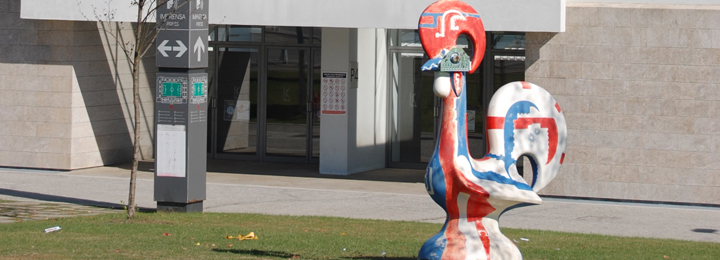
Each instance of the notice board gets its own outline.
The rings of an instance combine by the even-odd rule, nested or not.
[[[321,93],[322,104],[321,106],[322,114],[346,114],[347,108],[348,72],[322,72],[322,86]]]

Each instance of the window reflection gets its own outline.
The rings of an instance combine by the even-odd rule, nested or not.
[[[322,38],[322,29],[320,28],[313,28],[313,44],[321,44]]]
[[[228,41],[251,42],[262,42],[262,28],[258,27],[231,26],[230,26],[228,30]]]
[[[526,37],[524,33],[493,33],[492,37],[493,39],[492,45],[493,49],[510,50],[525,50],[526,44]]]
[[[265,32],[266,42],[280,43],[291,44],[309,44],[313,42],[313,36],[311,27],[265,27]]]

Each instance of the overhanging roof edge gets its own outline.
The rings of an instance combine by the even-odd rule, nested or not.
[[[372,28],[405,29],[416,28],[420,13],[435,0],[307,0],[303,1],[285,0],[266,0],[262,1],[244,0],[210,0],[210,24],[290,26],[336,27],[347,28]],[[487,31],[526,31],[563,32],[565,25],[565,0],[465,0],[480,13]],[[95,14],[114,12],[114,21],[123,22],[136,22],[136,11],[130,6],[129,1],[117,0],[109,3],[99,4],[88,1],[81,2],[62,0],[21,0],[21,19],[88,21],[98,21]]]

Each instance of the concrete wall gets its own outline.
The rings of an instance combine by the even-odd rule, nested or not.
[[[348,174],[348,162],[349,140],[355,140],[350,137],[349,120],[348,113],[344,114],[332,115],[321,114],[320,137],[320,161],[319,172],[325,174],[332,174],[341,175]],[[357,29],[345,29],[323,28],[322,40],[321,69],[324,72],[345,72],[350,73],[350,61],[357,61],[355,56],[351,57],[351,53],[356,52],[356,44],[351,44],[352,40],[356,39]],[[353,99],[349,91],[348,102],[349,104]]]
[[[386,31],[381,29],[347,29],[323,28],[322,51],[322,71],[333,72],[347,72],[350,76],[350,62],[357,62],[359,71],[358,88],[349,88],[347,100],[347,112],[343,114],[325,114],[321,115],[320,164],[320,173],[344,175],[385,167],[386,121],[387,110],[386,89],[387,62]]]
[[[0,100],[0,166],[57,169],[64,170],[120,163],[131,160],[130,117],[132,106],[130,70],[122,55],[106,45],[108,39],[96,22],[42,21],[20,19],[20,0],[0,0],[0,16],[6,17],[0,27],[0,88],[4,95]],[[152,94],[145,79],[143,97],[146,120],[152,125]],[[145,157],[153,156],[149,129],[144,126],[143,153]]]
[[[355,28],[416,29],[419,16],[425,8],[437,0],[306,0],[302,1],[292,0],[211,0],[209,14],[210,24],[235,24],[281,26]],[[477,10],[484,22],[486,29],[490,31],[533,31],[556,32],[564,31],[564,23],[565,0],[464,0]],[[28,19],[75,20],[84,21],[89,17],[94,18],[93,12],[104,13],[111,9],[116,21],[136,21],[137,13],[130,5],[131,0],[96,1],[39,0],[22,0],[22,17]]]
[[[85,105],[78,104],[80,110],[85,110],[88,114],[87,122],[93,130],[98,150],[93,149],[86,151],[95,157],[94,161],[80,165],[74,165],[73,168],[79,168],[113,164],[131,161],[132,157],[132,136],[134,124],[134,115],[132,83],[132,67],[119,44],[133,42],[135,28],[133,24],[127,23],[115,23],[77,22],[89,26],[87,33],[90,38],[86,43],[87,47],[81,47],[83,51],[93,50],[94,57],[82,58],[75,63],[75,67],[88,65],[89,76],[84,77],[78,77],[79,84]],[[139,93],[140,105],[140,159],[153,159],[155,76],[157,69],[155,64],[154,47],[154,41],[149,52],[141,62],[139,79],[140,89]],[[93,142],[89,135],[86,135],[88,142]],[[122,41],[118,41],[113,35],[118,35]],[[77,120],[73,123],[77,128]],[[99,151],[100,157],[96,157]]]
[[[357,49],[357,60],[360,74],[357,89],[351,89],[352,94],[356,95],[356,102],[351,108],[351,117],[355,119],[351,127],[355,133],[355,140],[351,145],[351,151],[349,157],[350,167],[349,172],[354,173],[381,168],[385,168],[385,139],[387,111],[382,108],[388,103],[385,97],[387,93],[386,80],[387,70],[381,65],[386,64],[387,54],[386,50],[379,53],[378,48],[386,45],[385,37],[387,31],[372,29],[358,29]]]
[[[544,87],[556,97],[566,116],[569,136],[567,157],[559,175],[542,193],[551,195],[713,204],[720,205],[720,8],[716,6],[664,6],[578,3],[567,5],[567,31],[563,33],[527,33],[526,80]]]
[[[718,0],[565,0],[569,3],[598,3],[631,4],[660,4],[683,5],[718,5]]]

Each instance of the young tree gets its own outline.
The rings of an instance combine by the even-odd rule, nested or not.
[[[164,5],[169,1],[178,1],[176,0],[130,0],[130,6],[137,11],[137,19],[132,27],[132,35],[130,40],[125,40],[123,33],[125,24],[114,20],[116,10],[109,9],[111,5],[112,0],[108,0],[106,3],[109,8],[100,10],[93,5],[95,20],[99,22],[103,31],[112,41],[106,42],[120,48],[130,66],[132,78],[133,116],[133,141],[132,165],[130,175],[129,192],[127,204],[127,210],[128,218],[134,218],[136,211],[135,195],[136,191],[138,165],[140,153],[140,121],[141,117],[140,100],[140,66],[143,59],[155,45],[155,39],[158,33],[157,26],[162,26],[165,21],[150,22],[156,18],[156,11],[158,6]],[[81,3],[78,0],[78,7]]]

